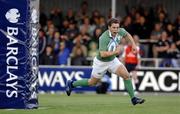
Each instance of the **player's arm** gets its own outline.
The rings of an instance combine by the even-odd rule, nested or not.
[[[124,65],[125,63],[126,50],[127,46],[125,46],[123,50],[123,52],[120,58],[119,59]]]
[[[131,44],[136,46],[136,45],[132,37],[128,32],[125,37],[127,39],[131,42]]]
[[[108,57],[114,55],[118,55],[120,52],[120,46],[118,46],[115,51],[100,51],[100,56],[103,57]]]
[[[137,56],[138,60],[136,68],[139,68],[141,65],[141,58],[140,51],[140,47],[138,47],[137,50]]]
[[[104,58],[105,57],[109,57],[110,56],[119,54],[120,50],[120,46],[119,48],[117,47],[115,51],[107,51],[108,49],[107,50],[108,41],[107,41],[102,38],[103,36],[99,38],[99,48],[100,56]]]
[[[131,35],[130,35],[127,31],[125,36],[124,34],[125,39],[126,39],[131,42],[132,46],[132,50],[133,52],[137,52],[137,47]]]

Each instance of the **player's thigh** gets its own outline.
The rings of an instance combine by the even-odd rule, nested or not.
[[[109,63],[108,67],[108,71],[115,74],[117,70],[119,67],[119,66],[123,65],[116,57],[114,60]]]
[[[92,67],[93,69],[92,70],[91,77],[98,78],[96,79],[101,79],[107,71],[108,67],[107,63],[105,62],[103,62],[99,60],[95,57],[93,61],[93,66]]]
[[[111,62],[110,66],[109,64],[109,69],[108,70],[113,73],[118,75],[119,76],[120,76],[125,79],[129,79],[129,75],[130,77],[129,73],[124,65],[116,58]]]

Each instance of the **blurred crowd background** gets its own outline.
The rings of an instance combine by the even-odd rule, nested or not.
[[[90,65],[92,58],[96,56],[96,52],[98,51],[98,39],[101,34],[107,29],[107,20],[112,17],[111,12],[111,8],[106,8],[107,4],[112,2],[104,1],[104,7],[103,4],[103,0],[97,0],[97,5],[99,1],[99,7],[93,7],[92,9],[92,4],[91,0],[71,0],[74,2],[71,4],[67,0],[68,4],[65,11],[61,5],[55,5],[60,3],[65,4],[66,0],[59,2],[56,0],[41,0],[40,19],[39,44],[39,59],[40,65]],[[143,58],[162,59],[160,66],[165,67],[179,67],[180,55],[180,9],[178,6],[174,9],[176,12],[171,11],[172,6],[165,5],[161,2],[159,3],[147,5],[150,2],[146,0],[134,0],[134,4],[131,3],[132,0],[121,0],[121,4],[116,4],[117,9],[121,11],[116,12],[116,17],[120,20],[121,24],[120,26],[124,28],[134,37],[137,44],[140,48],[140,54],[142,59]],[[122,47],[128,44],[124,38],[121,42]],[[55,4],[53,5],[55,6],[46,8],[46,7],[49,2],[49,5]],[[172,0],[174,4],[177,4],[174,2],[179,0]]]

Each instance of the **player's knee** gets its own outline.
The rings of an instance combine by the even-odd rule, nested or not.
[[[94,86],[98,83],[94,82],[89,82],[89,84],[88,82],[89,86]]]
[[[88,82],[89,87],[90,86],[94,86],[98,83],[90,80]]]
[[[122,78],[125,80],[126,80],[130,79],[130,75],[126,75]]]

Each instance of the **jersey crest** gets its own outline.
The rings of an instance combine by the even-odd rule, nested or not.
[[[111,39],[107,47],[108,47],[108,51],[115,51],[118,44],[115,40]]]

